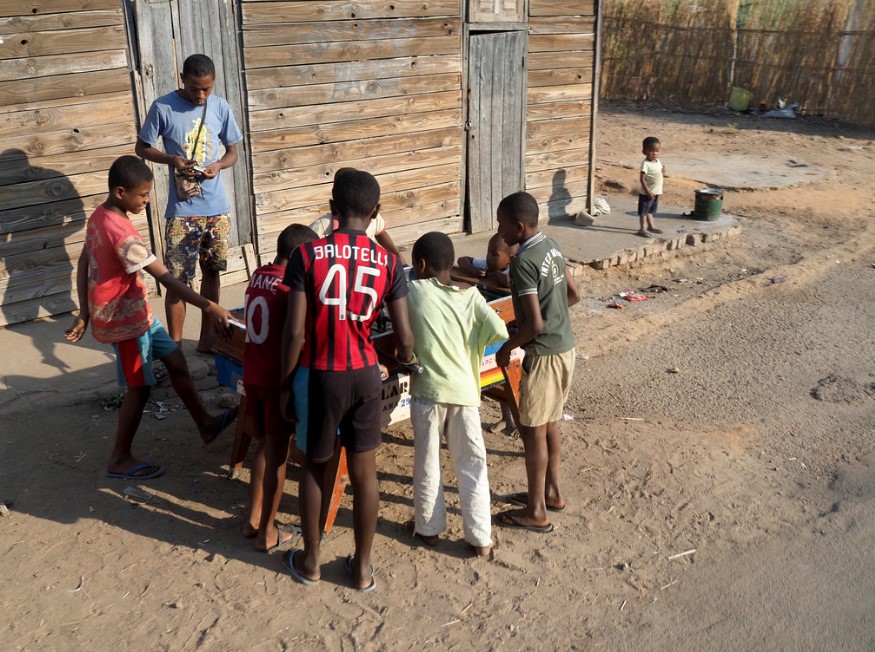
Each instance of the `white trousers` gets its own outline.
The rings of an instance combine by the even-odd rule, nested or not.
[[[425,536],[434,536],[446,529],[446,509],[440,463],[441,434],[445,434],[449,453],[456,472],[466,542],[476,547],[491,546],[491,512],[485,448],[478,408],[437,403],[411,398],[411,418],[414,434],[414,469],[413,473],[415,520],[415,532]]]

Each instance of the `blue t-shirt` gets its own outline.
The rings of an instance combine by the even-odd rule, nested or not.
[[[243,137],[227,101],[211,94],[207,101],[206,122],[195,146],[193,142],[198,133],[205,107],[193,104],[174,91],[159,98],[152,104],[138,137],[150,145],[157,147],[159,138],[163,139],[164,150],[167,154],[195,160],[202,168],[216,162],[220,158],[219,149],[220,143],[226,146],[239,142]],[[179,200],[172,178],[172,168],[165,217],[186,216],[212,216],[230,211],[230,203],[221,181],[221,173],[214,178],[201,180],[202,195],[186,200]]]

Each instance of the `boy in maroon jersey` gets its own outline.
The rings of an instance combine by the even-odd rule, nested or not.
[[[289,288],[281,282],[292,252],[302,243],[317,239],[317,234],[311,229],[301,224],[292,224],[282,231],[277,242],[277,252],[273,263],[258,268],[251,277],[245,295],[246,340],[244,353],[243,378],[249,410],[256,424],[257,451],[252,466],[250,494],[251,498],[249,517],[243,528],[244,537],[255,538],[255,549],[262,551],[277,550],[291,544],[295,538],[294,533],[278,529],[274,522],[282,495],[286,474],[286,467],[293,424],[285,419],[280,400],[282,368],[280,355],[288,302]]]
[[[354,499],[353,513],[355,552],[347,557],[346,566],[355,589],[368,592],[376,587],[370,555],[378,515],[379,499],[375,454],[380,442],[381,382],[376,351],[370,339],[371,327],[385,299],[392,323],[399,359],[408,363],[415,361],[407,310],[407,283],[399,260],[364,234],[370,222],[379,211],[380,186],[371,174],[350,168],[339,171],[335,177],[330,207],[340,226],[327,237],[304,244],[293,253],[283,281],[291,289],[283,343],[283,391],[289,392],[294,384],[298,445],[307,457],[300,482],[301,521],[304,549],[285,554],[284,563],[295,581],[311,586],[320,580],[319,557],[324,494],[330,493],[332,479],[326,472],[327,463],[333,458],[338,431],[341,445],[345,446]]]

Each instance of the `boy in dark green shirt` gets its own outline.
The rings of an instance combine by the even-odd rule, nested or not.
[[[498,232],[510,246],[519,244],[519,250],[510,267],[510,279],[517,329],[496,354],[498,366],[507,367],[512,349],[522,345],[526,352],[520,389],[520,430],[523,441],[529,491],[511,495],[510,501],[523,507],[498,514],[497,521],[500,525],[545,533],[554,528],[547,517],[547,511],[564,511],[565,503],[559,487],[560,440],[559,423],[570,388],[575,359],[574,340],[568,308],[580,299],[564,257],[556,244],[538,229],[538,204],[529,193],[519,192],[504,198],[497,209]]]

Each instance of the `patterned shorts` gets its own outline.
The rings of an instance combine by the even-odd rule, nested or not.
[[[190,282],[194,279],[196,271],[195,262],[199,263],[202,269],[219,272],[227,270],[228,239],[230,232],[230,219],[228,213],[211,216],[191,216],[167,218],[165,232],[165,265],[174,277],[184,282]]]

